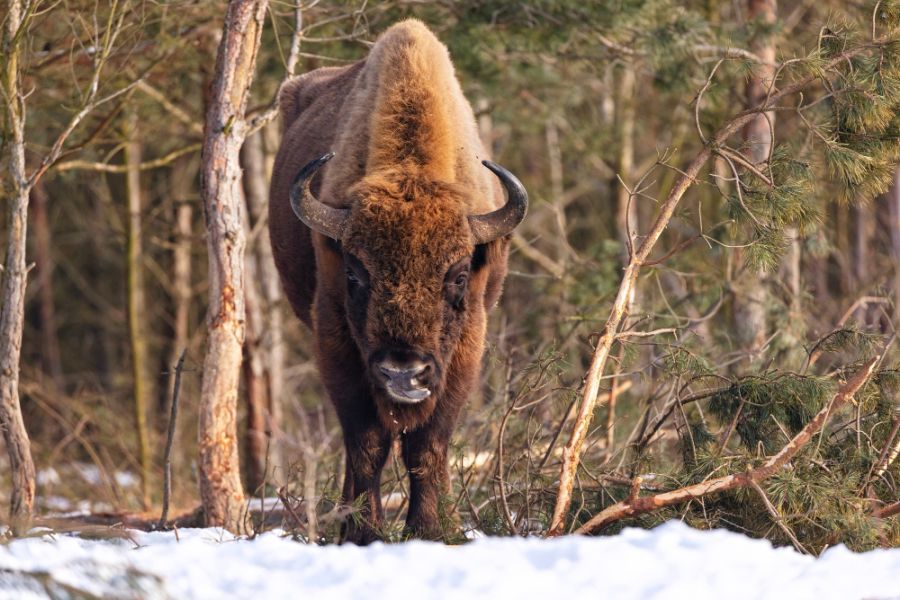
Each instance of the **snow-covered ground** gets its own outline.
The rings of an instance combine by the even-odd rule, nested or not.
[[[630,529],[615,537],[543,539],[481,539],[464,546],[450,547],[435,543],[415,542],[392,545],[314,547],[269,532],[251,541],[238,540],[216,529],[179,530],[179,534],[128,532],[130,539],[94,540],[53,534],[17,540],[0,547],[0,598],[91,597],[116,598],[382,598],[578,598],[633,598],[698,599],[780,598],[805,599],[900,598],[900,549],[855,554],[842,547],[834,547],[816,560],[787,548],[775,549],[767,542],[724,531],[698,531],[674,521],[652,531]]]

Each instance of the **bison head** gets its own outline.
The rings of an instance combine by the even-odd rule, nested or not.
[[[484,165],[498,176],[509,197],[504,207],[484,215],[467,215],[464,189],[456,185],[417,178],[397,169],[370,174],[350,190],[350,209],[333,208],[317,200],[310,190],[310,181],[317,169],[334,155],[329,154],[303,167],[292,188],[291,199],[293,210],[306,225],[334,240],[343,256],[345,287],[345,312],[349,327],[376,390],[396,404],[419,404],[438,395],[445,386],[447,368],[471,319],[483,318],[483,296],[486,277],[477,277],[485,262],[486,244],[510,233],[524,217],[527,207],[527,194],[518,179],[501,166],[484,160]]]

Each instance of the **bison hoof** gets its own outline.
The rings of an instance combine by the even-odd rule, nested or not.
[[[350,522],[345,524],[342,533],[342,543],[348,543],[360,546],[366,546],[374,542],[381,541],[384,539],[376,530],[371,527]]]

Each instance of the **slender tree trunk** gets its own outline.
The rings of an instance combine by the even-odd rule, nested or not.
[[[267,452],[271,430],[269,406],[271,401],[268,380],[268,355],[264,340],[266,332],[261,285],[262,271],[258,255],[255,251],[252,235],[253,230],[247,210],[244,214],[245,232],[251,240],[249,251],[245,254],[245,276],[246,332],[243,369],[247,404],[247,426],[245,444],[247,461],[246,478],[249,490],[255,492],[263,486],[266,480]],[[249,179],[251,172],[247,167],[246,152],[242,151],[244,162],[245,187],[250,187]]]
[[[851,245],[851,220],[850,207],[843,203],[836,203],[834,208],[835,244],[835,250],[832,256],[837,264],[839,273],[837,295],[843,297],[853,294],[855,282],[852,271],[852,264],[849,258],[853,252]]]
[[[193,227],[193,205],[189,196],[198,166],[193,157],[185,156],[178,159],[173,166],[170,179],[172,200],[175,204],[174,213],[175,228],[172,261],[172,281],[174,310],[173,329],[173,336],[167,363],[168,381],[165,406],[162,415],[169,415],[174,392],[175,366],[181,353],[188,348],[190,331],[190,305],[192,297],[192,279],[191,258]]]
[[[618,175],[626,185],[619,184],[616,188],[616,226],[623,253],[623,267],[629,261],[628,250],[633,241],[629,236],[638,230],[637,198],[632,198],[626,186],[633,185],[635,118],[634,96],[635,88],[635,74],[632,66],[626,65],[619,70],[616,103],[616,120],[618,151],[616,170]]]
[[[767,321],[766,316],[767,290],[764,284],[766,273],[756,270],[742,269],[733,282],[734,289],[733,322],[736,340],[740,347],[748,351],[759,350],[767,336]],[[758,36],[750,42],[750,49],[769,64],[755,64],[747,85],[747,107],[759,106],[766,98],[774,76],[775,46],[771,36]],[[744,139],[749,147],[749,158],[755,164],[765,167],[772,149],[775,112],[770,111],[757,115],[744,129]],[[776,19],[776,0],[748,0],[748,20],[772,25]],[[743,259],[739,251],[735,257],[738,264]],[[794,258],[788,258],[789,262],[793,263]]]
[[[854,231],[852,253],[852,273],[855,291],[857,296],[867,293],[873,284],[873,275],[870,271],[870,266],[873,262],[872,250],[875,242],[876,226],[876,217],[874,204],[851,206],[851,218]],[[857,311],[856,320],[864,326],[869,325],[870,306],[861,306]]]
[[[245,345],[245,378],[248,402],[248,482],[251,489],[256,489],[265,482],[265,463],[282,467],[267,475],[281,478],[285,472],[278,441],[271,439],[271,432],[281,430],[282,398],[282,383],[284,379],[284,349],[282,335],[281,288],[268,237],[268,228],[264,226],[267,215],[268,191],[268,177],[261,130],[248,138],[241,151],[248,216],[247,223],[249,251],[246,258],[247,302],[247,339]],[[277,486],[279,481],[271,480]]]
[[[618,177],[622,180],[616,185],[616,227],[621,247],[621,257],[622,267],[626,268],[630,260],[630,253],[633,248],[635,232],[639,231],[637,198],[632,196],[627,186],[634,185],[634,157],[635,111],[634,101],[635,85],[635,73],[632,65],[626,64],[617,72],[616,119],[618,150],[616,169]],[[617,377],[612,380],[608,403],[606,430],[606,442],[607,458],[611,458],[614,448],[617,398],[621,381]],[[637,296],[637,286],[633,286],[626,313],[632,312]],[[621,363],[625,348],[623,344],[619,352],[619,362]]]
[[[2,83],[6,113],[4,136],[9,153],[7,189],[8,223],[7,246],[0,297],[0,422],[9,456],[12,479],[10,519],[14,534],[27,530],[32,516],[35,491],[35,471],[30,449],[30,444],[21,411],[18,383],[24,320],[25,291],[27,280],[26,249],[27,220],[30,186],[26,173],[25,150],[25,115],[18,70],[19,46],[16,35],[20,27],[25,25],[21,0],[9,0],[2,49],[5,61]]]
[[[143,273],[142,226],[142,194],[140,176],[140,165],[142,158],[142,150],[138,131],[136,114],[128,118],[126,126],[125,159],[126,163],[126,188],[128,216],[126,264],[129,338],[132,362],[134,409],[140,469],[142,503],[145,510],[149,507],[149,484],[151,461],[149,434],[147,419],[148,400],[151,396],[151,384],[147,366],[148,347],[144,325],[146,309]]]
[[[207,348],[204,364],[199,423],[200,473],[200,490],[207,526],[221,526],[238,534],[247,530],[244,521],[245,498],[240,479],[236,416],[239,382],[245,333],[244,270],[244,208],[239,152],[246,135],[245,111],[253,76],[268,0],[230,0],[226,13],[222,39],[219,46],[210,102],[206,117],[202,158],[202,195],[206,213],[209,269],[209,314]]]
[[[892,260],[894,267],[893,294],[894,308],[893,316],[895,325],[900,327],[900,165],[895,170],[893,186],[889,194],[890,226],[891,250]]]
[[[42,182],[38,181],[31,190],[31,218],[32,222],[37,282],[37,293],[39,305],[42,367],[45,373],[50,376],[56,389],[61,391],[64,386],[60,347],[58,338],[53,283],[53,275],[54,265],[47,207],[48,200],[46,191]]]

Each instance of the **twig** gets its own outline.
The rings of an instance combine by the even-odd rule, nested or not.
[[[164,457],[164,482],[162,512],[157,527],[159,530],[165,528],[169,507],[171,492],[171,453],[174,441],[180,391],[181,381],[187,349],[183,349],[175,367],[174,387],[170,413],[167,431],[167,436]]]
[[[775,522],[789,538],[796,549],[803,554],[810,554],[787,525],[778,511],[768,498],[763,488],[755,481],[751,479],[750,484],[761,498],[767,510],[770,514]]]
[[[821,348],[822,344],[835,334],[843,329],[846,322],[858,308],[874,303],[883,304],[888,304],[891,302],[886,298],[875,296],[862,296],[857,299],[843,314],[832,331],[818,340],[810,352],[804,372],[808,371],[818,360],[824,352]]]
[[[894,419],[893,425],[877,462],[874,464],[867,477],[863,489],[867,488],[872,481],[881,477],[890,466],[900,453],[900,437],[896,437],[900,429],[900,415],[896,415]]]

